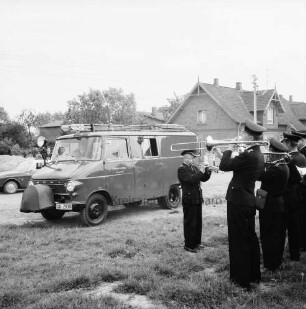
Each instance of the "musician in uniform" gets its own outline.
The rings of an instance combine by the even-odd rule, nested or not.
[[[272,271],[277,270],[281,264],[283,254],[286,235],[285,214],[284,201],[282,195],[286,187],[289,176],[289,170],[285,156],[277,153],[288,153],[288,148],[274,138],[271,137],[269,151],[276,154],[270,154],[265,165],[265,170],[260,178],[261,182],[261,189],[262,189],[268,192],[265,205],[263,209],[259,210],[260,234],[261,245],[263,254],[263,263],[265,268]]]
[[[236,157],[231,157],[233,149],[226,150],[222,153],[217,147],[214,151],[221,160],[219,167],[221,171],[233,171],[233,176],[228,188],[226,196],[227,202],[227,213],[228,233],[230,268],[230,280],[249,291],[252,282],[259,283],[261,279],[260,264],[260,251],[259,242],[255,230],[255,216],[256,212],[255,205],[255,196],[254,191],[255,187],[255,183],[264,168],[264,157],[257,142],[262,140],[262,133],[267,129],[249,120],[245,120],[245,126],[243,140],[248,141],[254,141],[254,145],[247,148]]]
[[[302,154],[298,152],[297,147],[298,141],[302,138],[298,136],[291,133],[285,133],[282,142],[289,150],[290,160],[288,164],[290,174],[289,176],[288,183],[283,195],[285,204],[286,218],[286,226],[288,233],[288,239],[290,259],[293,261],[299,261],[300,257],[300,228],[299,215],[303,206],[303,194],[301,186],[302,179],[297,167],[304,167],[306,164],[306,159]]]
[[[299,217],[300,235],[300,249],[303,253],[304,252],[306,251],[306,179],[305,166],[302,172],[302,185],[301,185],[303,193],[303,201]],[[306,133],[295,131],[293,131],[292,134],[300,136],[303,139],[300,139],[297,146],[297,150],[306,158]]]
[[[184,162],[178,169],[178,176],[182,189],[182,201],[184,217],[183,221],[185,245],[184,249],[190,252],[195,253],[203,247],[201,243],[202,227],[202,207],[203,199],[201,187],[201,181],[204,182],[210,178],[211,174],[211,170],[203,165],[201,165],[199,169],[195,164],[196,152],[195,150],[186,150],[181,153],[184,157]]]

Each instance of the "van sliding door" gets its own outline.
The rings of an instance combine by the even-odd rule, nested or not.
[[[159,149],[158,142],[157,138],[153,136],[141,136],[132,138],[137,138],[138,147],[140,147],[142,158],[133,158],[134,162],[135,176],[135,184],[136,196],[143,198],[156,198],[162,195],[162,168]],[[132,149],[136,146],[135,142],[131,143]]]

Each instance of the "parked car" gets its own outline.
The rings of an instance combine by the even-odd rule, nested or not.
[[[13,170],[6,171],[4,172],[0,172],[0,189],[4,191],[5,193],[12,194],[17,192],[17,190],[26,188],[30,179],[37,169],[37,162],[34,158],[30,158],[25,161],[21,163]]]

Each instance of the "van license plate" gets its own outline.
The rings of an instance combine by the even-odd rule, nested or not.
[[[59,210],[72,210],[72,203],[56,203],[56,209]]]

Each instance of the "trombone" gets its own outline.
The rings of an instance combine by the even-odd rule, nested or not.
[[[262,154],[267,156],[265,162],[266,164],[277,165],[284,164],[288,164],[289,161],[286,161],[286,157],[288,159],[290,159],[290,157],[288,153],[284,152],[277,152],[266,151],[262,152]],[[269,156],[272,156],[280,158],[272,161],[268,159],[270,159]]]
[[[270,142],[264,140],[260,141],[251,141],[233,140],[235,139],[227,140],[215,140],[210,136],[208,136],[205,141],[193,142],[189,142],[172,144],[170,149],[172,150],[170,151],[182,151],[191,149],[196,150],[206,149],[210,152],[214,147],[222,145],[237,145],[238,147],[255,146],[268,146]],[[184,145],[191,145],[187,148],[180,148],[181,146],[184,147]],[[193,147],[192,145],[198,145],[197,147]]]

